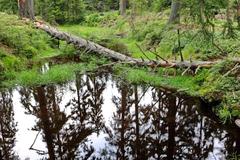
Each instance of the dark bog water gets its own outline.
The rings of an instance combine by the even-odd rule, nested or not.
[[[0,159],[23,159],[27,158],[32,159],[61,159],[65,160],[78,159],[120,159],[118,160],[131,159],[141,160],[150,159],[203,159],[224,160],[228,156],[240,151],[240,133],[238,129],[230,126],[222,126],[206,113],[200,112],[201,108],[197,100],[188,97],[178,96],[154,87],[144,87],[126,84],[126,83],[113,80],[111,76],[99,76],[93,75],[85,76],[77,75],[76,80],[63,85],[44,86],[31,88],[24,88],[20,87],[16,90],[0,93],[0,145],[1,155]]]

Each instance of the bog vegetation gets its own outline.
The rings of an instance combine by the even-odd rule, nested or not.
[[[240,43],[239,39],[240,31],[240,0],[183,0],[122,0],[118,1],[112,0],[60,0],[56,1],[48,0],[43,1],[35,0],[33,10],[35,14],[34,20],[45,21],[61,30],[93,41],[108,48],[133,57],[150,60],[159,58],[168,61],[222,61],[210,69],[198,68],[194,70],[183,68],[171,69],[173,68],[155,68],[141,67],[119,64],[113,66],[113,71],[116,75],[133,83],[143,83],[171,88],[195,96],[199,96],[208,101],[217,101],[221,102],[218,107],[214,108],[217,113],[226,124],[236,118],[240,118],[240,80],[239,76],[240,68],[239,63],[231,60],[240,58]],[[52,38],[42,31],[35,28],[32,22],[25,19],[21,20],[18,16],[19,11],[17,1],[0,0],[0,52],[0,66],[2,83],[1,87],[13,87],[16,85],[23,85],[27,86],[54,83],[59,83],[70,80],[74,77],[74,72],[84,72],[98,69],[101,66],[112,62],[104,57],[98,57],[93,54],[86,53],[84,49],[79,51],[69,44]],[[38,68],[46,63],[50,63],[52,67],[44,74]]]

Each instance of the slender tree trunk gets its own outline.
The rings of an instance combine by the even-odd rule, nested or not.
[[[127,1],[128,0],[120,0],[119,8],[120,14],[120,15],[125,16],[126,15]]]
[[[233,22],[232,22],[230,10],[231,10],[231,6],[230,2],[231,4],[230,0],[227,1],[228,5],[227,3],[226,16],[226,25],[224,29],[224,33],[223,31],[224,35],[226,32],[226,36],[232,38],[235,36],[233,25]]]
[[[204,10],[205,6],[205,1],[204,0],[200,0],[199,2],[200,12],[200,24],[201,22],[202,26],[205,26],[205,20],[206,22],[205,18],[206,19],[205,16]]]
[[[35,19],[34,14],[34,1],[32,0],[18,0],[18,2],[19,14],[20,18],[28,18],[32,20],[34,20]]]
[[[27,0],[28,12],[28,18],[32,19],[30,20],[35,20],[34,13],[34,0]]]
[[[240,29],[240,0],[238,0],[237,7],[237,20],[238,26]]]
[[[173,24],[180,23],[180,16],[181,4],[180,0],[172,0],[171,8],[171,12],[170,17],[168,22],[169,24]]]

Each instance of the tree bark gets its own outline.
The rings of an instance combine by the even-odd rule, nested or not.
[[[171,8],[171,12],[168,23],[171,24],[175,24],[180,23],[180,16],[181,4],[180,0],[172,0]]]
[[[18,0],[18,2],[19,14],[20,18],[28,18],[32,20],[35,20],[34,13],[34,1],[32,0]]]
[[[120,0],[119,7],[120,15],[125,16],[126,15],[127,1],[128,0]]]

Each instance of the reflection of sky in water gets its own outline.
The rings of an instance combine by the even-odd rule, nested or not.
[[[32,115],[27,115],[25,114],[25,110],[20,102],[20,94],[15,90],[13,93],[13,101],[15,117],[15,121],[17,122],[17,127],[18,131],[16,135],[16,144],[15,149],[17,153],[20,157],[22,159],[29,157],[33,158],[31,159],[35,159],[39,158],[39,156],[36,152],[36,151],[29,150],[29,149],[33,142],[38,132],[39,131],[32,131],[31,128],[35,125],[36,119],[36,117]],[[45,151],[46,150],[45,147],[46,146],[42,141],[42,140],[41,136],[38,136],[38,138],[36,142],[34,147],[37,146],[39,150],[40,149]]]
[[[18,131],[16,135],[16,143],[15,150],[22,160],[23,159],[29,157],[32,159],[38,159],[42,157],[36,153],[37,152],[29,149],[33,142],[38,132],[36,131],[32,131],[31,128],[35,125],[37,120],[35,116],[31,115],[26,115],[25,110],[20,101],[20,95],[18,90],[14,90],[13,95],[13,100],[15,116],[15,120],[18,125]],[[117,87],[116,86],[116,82],[109,80],[106,84],[106,89],[103,91],[104,103],[102,106],[102,112],[104,119],[105,125],[110,128],[110,121],[113,121],[112,117],[114,112],[116,112],[116,108],[112,100],[113,96],[121,96]],[[213,143],[214,141],[213,152],[208,152],[208,159],[216,159],[218,160],[225,159],[224,153],[226,152],[225,145],[226,138],[219,140],[219,138],[212,135]],[[95,154],[97,154],[109,144],[105,139],[106,135],[102,130],[98,136],[95,132],[87,138],[92,141],[88,143],[93,145],[96,151]],[[76,88],[75,82],[71,82],[63,87],[57,87],[57,92],[63,88],[63,97],[60,106],[62,112],[64,110],[64,106],[68,103],[71,98],[78,96],[71,90]],[[205,137],[204,132],[200,133],[201,122],[194,122],[198,124],[196,124],[193,129],[195,133],[195,137],[192,138],[193,143],[203,145],[201,144]],[[139,104],[145,106],[151,104],[153,100],[152,95],[152,88],[148,88],[141,100]],[[33,147],[39,150],[46,151],[46,144],[42,141],[42,137],[43,136],[39,135]],[[182,117],[177,111],[176,117],[176,121],[180,121]],[[202,125],[204,126],[207,118],[203,116],[202,121]],[[140,98],[142,94],[142,90],[139,86],[138,94]],[[190,145],[181,151],[188,153]],[[65,113],[70,114],[71,110],[69,106],[69,108],[65,110]],[[168,138],[168,134],[164,134],[161,138],[166,139]],[[225,137],[227,133],[224,130],[221,137]],[[207,140],[206,145],[212,145],[212,142]],[[175,138],[176,142],[180,140],[180,138],[176,136]],[[134,112],[134,106],[130,111],[131,113]],[[207,123],[211,123],[213,121],[207,121]],[[88,88],[84,87],[84,91]],[[146,128],[151,124],[147,124]],[[202,135],[202,139],[198,138]],[[35,103],[32,98],[33,104]],[[197,116],[196,114],[191,116]],[[72,123],[69,120],[68,123]],[[178,126],[175,127],[178,129]]]

